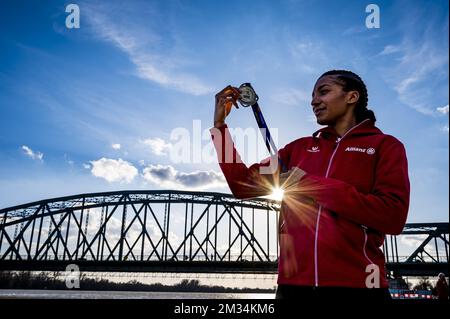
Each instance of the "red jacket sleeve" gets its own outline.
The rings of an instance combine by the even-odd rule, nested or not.
[[[260,162],[247,167],[242,161],[240,156],[235,147],[226,124],[220,128],[211,128],[210,131],[217,154],[220,167],[234,196],[239,199],[252,198],[271,194],[275,183],[279,174],[278,159],[270,161],[270,157]],[[287,166],[288,160],[288,155],[286,149],[280,149],[278,155]]]
[[[300,187],[305,190],[314,189],[309,195],[319,204],[335,213],[360,224],[387,234],[399,234],[403,229],[407,216],[409,205],[410,188],[408,174],[408,167],[405,149],[399,141],[395,140],[383,149],[375,169],[375,177],[373,189],[368,195],[360,192],[353,186],[345,182],[331,178],[321,177],[309,174],[304,175],[300,182]]]

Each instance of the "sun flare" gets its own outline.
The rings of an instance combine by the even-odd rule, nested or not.
[[[280,201],[282,201],[284,193],[284,190],[281,188],[274,188],[271,195],[269,195],[269,198],[273,200]]]

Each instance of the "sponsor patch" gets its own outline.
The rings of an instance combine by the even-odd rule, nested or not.
[[[352,147],[348,147],[344,150],[347,152],[355,152],[368,153],[366,154],[371,155],[375,154],[375,150],[374,148],[370,148]]]

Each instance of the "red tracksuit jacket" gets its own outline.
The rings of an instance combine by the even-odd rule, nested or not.
[[[280,247],[278,284],[285,284],[307,286],[326,286],[362,288],[371,287],[388,288],[385,270],[385,258],[381,249],[384,239],[384,234],[400,234],[403,228],[407,217],[410,190],[406,156],[403,144],[393,137],[382,133],[370,120],[366,120],[353,127],[341,138],[331,127],[326,127],[316,132],[312,136],[298,139],[290,143],[280,150],[278,155],[287,168],[298,167],[307,172],[289,195],[285,195],[281,206],[280,225]],[[212,128],[211,133],[218,156],[220,166],[234,196],[241,199],[267,195],[272,192],[267,183],[273,181],[274,176],[260,174],[259,168],[268,164],[267,159],[248,168],[241,160],[225,124],[221,129]]]

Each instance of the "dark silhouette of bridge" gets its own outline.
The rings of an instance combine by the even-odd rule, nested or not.
[[[194,272],[217,273],[277,273],[278,246],[277,237],[279,208],[279,202],[263,198],[239,200],[228,194],[201,192],[163,191],[119,191],[115,192],[84,194],[39,201],[0,210],[0,270],[64,271],[69,264],[77,264],[82,271],[121,272]],[[397,236],[386,236],[383,248],[386,258],[387,270],[391,276],[434,276],[440,272],[448,274],[448,245],[449,223],[418,223],[406,225],[402,234]],[[413,240],[416,248],[406,254],[399,253],[404,242]]]

